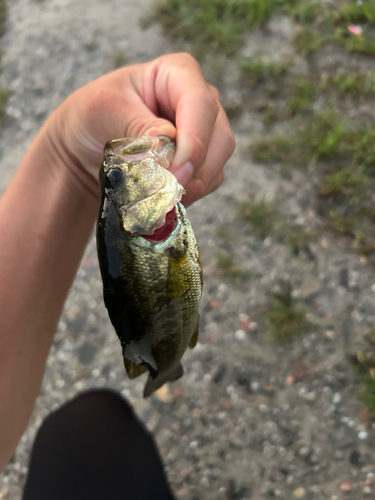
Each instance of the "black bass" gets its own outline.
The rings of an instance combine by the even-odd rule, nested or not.
[[[139,139],[121,139],[110,141],[105,146],[103,163],[100,173],[100,205],[97,229],[97,248],[103,283],[104,299],[111,321],[121,342],[125,367],[130,378],[134,378],[149,370],[149,377],[144,390],[144,397],[148,396],[168,381],[176,380],[184,374],[180,361],[187,347],[194,348],[198,338],[199,308],[202,291],[202,271],[199,252],[192,228],[180,199],[184,193],[184,189],[167,169],[174,153],[175,143],[169,137],[161,136],[153,138],[145,136]]]

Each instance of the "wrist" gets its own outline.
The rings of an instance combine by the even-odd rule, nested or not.
[[[68,120],[66,109],[70,108],[63,103],[50,117],[42,128],[33,144],[35,151],[31,151],[32,154],[42,155],[45,159],[46,163],[53,171],[54,175],[63,178],[67,188],[77,197],[83,202],[86,201],[90,202],[93,200],[98,201],[99,193],[98,179],[88,172],[86,167],[77,155],[72,152],[68,135],[70,132],[71,125]],[[100,165],[98,165],[98,174]]]

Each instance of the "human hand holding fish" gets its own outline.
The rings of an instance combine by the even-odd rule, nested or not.
[[[186,206],[217,189],[223,181],[223,167],[233,152],[235,143],[227,117],[221,105],[218,90],[204,81],[199,64],[189,54],[171,54],[159,58],[149,63],[125,67],[102,77],[80,89],[69,97],[51,118],[52,132],[58,140],[57,147],[66,150],[73,161],[73,166],[85,185],[96,194],[98,173],[103,153],[103,144],[115,138],[166,135],[176,140],[177,148],[170,169],[187,191],[182,203]],[[85,178],[79,168],[90,175]]]
[[[216,189],[223,180],[223,167],[234,150],[234,140],[216,90],[204,81],[198,64],[191,56],[184,54],[170,54],[147,63],[123,68],[102,77],[75,92],[51,115],[31,145],[10,185],[0,200],[0,231],[3,239],[0,248],[0,303],[2,307],[0,319],[0,471],[5,466],[25,428],[39,390],[50,345],[67,295],[90,235],[97,214],[99,189],[98,176],[103,156],[103,146],[109,140],[126,137],[167,135],[176,140],[177,149],[170,168],[187,191],[182,201],[187,205]]]

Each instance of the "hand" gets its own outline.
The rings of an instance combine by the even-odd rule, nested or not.
[[[187,191],[183,201],[186,206],[217,189],[223,181],[223,167],[233,152],[235,143],[226,115],[221,105],[218,90],[204,81],[198,62],[188,54],[171,54],[159,58],[149,63],[125,67],[104,76],[83,87],[70,96],[52,115],[44,128],[53,147],[68,159],[75,176],[96,194],[98,174],[102,162],[104,145],[108,140],[124,137],[139,137],[145,134],[154,135],[165,134],[176,140],[177,150],[170,169]]]

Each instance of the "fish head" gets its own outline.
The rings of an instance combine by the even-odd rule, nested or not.
[[[143,235],[151,235],[165,224],[167,215],[181,199],[185,191],[173,174],[167,171],[175,150],[175,142],[167,136],[158,136],[153,138],[145,136],[138,139],[118,139],[107,143],[104,150],[104,160],[100,175],[100,180],[106,196],[114,205],[119,214],[123,231]]]

